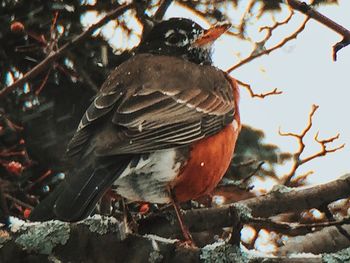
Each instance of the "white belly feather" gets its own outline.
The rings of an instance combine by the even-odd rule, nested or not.
[[[133,201],[142,201],[154,203],[170,203],[170,197],[167,188],[169,182],[173,181],[178,174],[181,164],[181,163],[177,161],[177,151],[173,148],[168,150],[160,150],[140,158],[136,164],[131,162],[118,179],[113,183],[117,193],[126,198]]]

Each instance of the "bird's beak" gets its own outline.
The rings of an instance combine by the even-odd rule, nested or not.
[[[204,31],[204,33],[197,38],[194,43],[195,46],[203,46],[209,43],[212,43],[228,30],[231,26],[231,24],[227,22],[225,23],[221,23],[214,26]]]

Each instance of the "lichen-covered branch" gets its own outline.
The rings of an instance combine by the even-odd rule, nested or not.
[[[264,256],[248,250],[243,251],[236,246],[222,242],[218,242],[201,248],[190,248],[179,245],[177,240],[163,238],[153,235],[139,235],[127,233],[124,225],[112,218],[96,216],[77,223],[66,223],[58,221],[51,221],[43,223],[31,223],[17,222],[13,224],[11,229],[0,231],[0,262],[84,262],[88,263],[113,262],[245,262],[249,263],[258,262],[302,262],[321,263],[323,257],[335,257],[339,254],[335,254],[292,256]],[[346,251],[340,251],[344,256]]]
[[[187,260],[191,261],[199,259],[199,250],[187,250],[180,248],[176,248],[175,240],[171,240],[149,235],[141,236],[133,234],[127,234],[125,226],[113,218],[96,216],[77,223],[66,223],[58,221],[52,221],[41,223],[31,223],[15,222],[9,230],[0,232],[0,262],[28,262],[29,258],[31,262],[159,262],[163,260],[167,262],[186,262],[181,260]]]
[[[234,256],[248,258],[248,262],[259,262],[255,255],[244,254],[228,244],[223,244],[214,247],[208,246],[201,249],[188,249],[178,246],[175,239],[169,239],[181,233],[176,221],[171,213],[167,214],[163,213],[157,216],[151,216],[139,221],[139,235],[129,233],[125,225],[112,218],[97,216],[87,219],[81,222],[72,224],[54,221],[43,223],[12,223],[10,230],[1,230],[0,235],[0,262],[7,262],[14,252],[17,258],[23,262],[29,257],[34,257],[37,261],[47,259],[48,256],[64,261],[79,262],[113,262],[122,260],[126,262],[141,262],[145,259],[155,262],[161,259],[167,262],[185,262],[189,260],[195,262],[207,259],[211,260],[216,256],[230,257]],[[299,211],[322,205],[349,196],[350,188],[350,173],[330,183],[301,190],[292,189],[284,187],[266,195],[238,202],[234,204],[216,208],[197,209],[185,211],[184,216],[185,223],[193,233],[231,226],[238,220],[248,224],[251,217],[268,217],[289,211]],[[304,261],[295,261],[283,256],[278,258],[269,258],[269,262],[306,262]],[[318,256],[307,262],[322,262]],[[333,246],[329,251],[334,251],[343,247]],[[335,235],[327,235],[334,239]],[[234,216],[234,212],[240,216]]]

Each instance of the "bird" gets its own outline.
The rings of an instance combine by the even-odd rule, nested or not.
[[[91,214],[101,197],[110,189],[128,200],[160,204],[173,203],[186,240],[191,239],[187,229],[183,226],[178,204],[211,193],[222,178],[229,166],[241,127],[239,108],[239,91],[235,80],[226,73],[213,65],[212,57],[213,43],[230,28],[230,23],[217,24],[206,30],[190,19],[176,17],[156,23],[135,50],[133,55],[114,69],[106,79],[93,101],[84,114],[75,133],[67,147],[66,156],[72,165],[65,178],[46,199],[42,200],[31,213],[29,219],[33,221],[44,221],[54,219],[71,222],[82,220]]]

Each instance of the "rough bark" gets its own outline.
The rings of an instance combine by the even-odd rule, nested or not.
[[[235,218],[233,210],[239,211],[241,221],[250,216],[257,217],[270,217],[281,213],[290,212],[297,212],[312,208],[317,208],[321,206],[346,197],[350,197],[350,173],[336,180],[328,183],[300,190],[286,187],[275,188],[275,190],[265,195],[237,202],[233,204],[215,208],[208,208],[184,211],[184,220],[186,224],[191,232],[200,232],[209,229],[227,227],[234,225]],[[152,216],[140,221],[139,229],[140,233],[150,233],[162,236],[170,236],[180,232],[180,230],[175,222],[174,217],[163,213],[163,214]]]
[[[51,221],[43,223],[27,223],[15,220],[10,228],[0,232],[0,262],[56,262],[60,260],[64,262],[196,262],[204,261],[213,262],[224,259],[228,262],[261,262],[263,256],[244,252],[229,244],[218,243],[200,248],[186,248],[173,239],[167,239],[178,235],[179,231],[175,217],[171,214],[164,214],[148,217],[139,222],[139,235],[130,233],[124,224],[113,218],[96,216],[77,223],[65,223],[57,221]],[[184,215],[185,221],[192,232],[198,232],[229,227],[236,224],[238,219],[248,224],[251,216],[260,217],[273,215],[289,211],[299,211],[329,203],[348,196],[350,192],[350,174],[329,183],[301,190],[292,190],[288,188],[278,189],[264,196],[238,202],[234,204],[218,208],[200,209],[186,211]],[[279,257],[268,257],[264,255],[265,262],[323,262],[324,258],[343,258],[349,255],[349,249],[333,255],[300,255],[296,258],[291,257],[292,253],[312,252],[316,253],[333,252],[349,246],[349,240],[343,239],[342,234],[335,231],[333,227],[329,227],[317,232],[298,239],[291,239],[290,243],[279,250]],[[315,250],[321,243],[324,249]],[[318,241],[312,245],[310,240]],[[342,228],[350,228],[347,224]],[[154,234],[163,236],[168,238],[159,237]]]
[[[350,231],[350,225],[343,225],[341,226],[334,226],[326,227],[319,231],[318,232],[306,234],[305,236],[300,236],[291,238],[285,246],[279,249],[278,254],[281,255],[285,255],[293,253],[314,253],[312,254],[328,253],[336,251],[340,249],[350,248],[350,239],[348,238]]]
[[[244,252],[232,245],[224,243],[217,243],[200,248],[190,248],[180,245],[177,240],[167,239],[152,235],[139,235],[127,233],[124,225],[113,218],[103,218],[96,216],[78,223],[70,224],[57,221],[51,221],[43,223],[14,223],[9,231],[2,231],[0,237],[0,262],[73,262],[92,262],[96,263],[103,262],[248,262],[282,262],[294,263],[309,262],[314,263],[325,262],[324,259],[349,259],[349,251],[345,250],[335,254],[327,254],[321,255],[305,254],[301,256],[283,256],[277,257],[260,255],[249,251]]]

